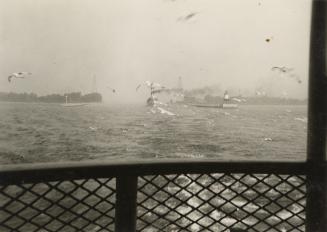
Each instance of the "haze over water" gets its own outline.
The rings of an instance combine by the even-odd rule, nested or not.
[[[4,103],[0,103],[0,148],[0,160],[1,164],[18,163],[55,162],[89,160],[130,160],[172,158],[206,158],[224,160],[301,160],[305,158],[306,130],[306,106],[242,106],[238,109],[233,110],[217,109],[205,109],[182,105],[169,106],[164,108],[177,115],[171,116],[155,111],[143,105],[115,105],[97,104],[73,108],[66,108],[56,104]]]
[[[2,0],[0,6],[0,91],[9,92],[34,92],[40,95],[78,91],[85,93],[98,90],[107,102],[134,102],[143,103],[148,92],[140,89],[136,94],[135,87],[147,80],[154,81],[169,87],[176,87],[179,76],[183,78],[183,87],[187,89],[206,86],[218,85],[225,89],[248,90],[252,95],[255,89],[260,88],[272,96],[284,96],[302,98],[307,98],[308,55],[309,51],[310,0],[193,0],[124,0],[118,1],[96,0],[27,0],[23,2],[19,0]],[[270,69],[275,66],[293,68],[293,73],[302,80],[301,85],[288,75],[283,75]],[[30,71],[32,76],[9,83],[7,78],[12,72]],[[108,86],[117,90],[117,94],[112,94]],[[96,76],[96,85],[92,82]]]
[[[168,158],[185,161],[201,159],[228,161],[297,161],[306,159],[307,109],[308,67],[311,0],[88,0],[0,0],[0,165],[37,163],[81,161],[161,161]],[[296,175],[219,173],[163,175],[137,176],[137,227],[146,224],[142,231],[175,231],[179,230],[198,231],[225,231],[239,224],[247,230],[266,231],[270,228],[277,231],[305,230],[306,177]],[[17,182],[13,185],[1,186],[0,227],[14,230],[29,231],[41,229],[56,231],[81,230],[96,231],[114,228],[116,206],[122,212],[125,206],[117,201],[122,188],[133,181],[117,176],[95,178],[69,175],[67,180],[54,180],[49,174],[42,183]]]
[[[0,163],[24,163],[95,159],[99,160],[120,159],[201,158],[230,159],[303,159],[305,155],[306,133],[306,106],[242,106],[235,110],[203,109],[180,105],[172,105],[164,108],[175,115],[170,115],[161,110],[148,108],[144,106],[150,90],[143,85],[148,80],[159,83],[167,87],[176,88],[180,76],[184,90],[191,90],[196,88],[215,87],[223,92],[227,90],[234,95],[240,94],[252,96],[259,90],[271,97],[296,98],[301,99],[307,98],[310,10],[311,0],[148,0],[123,0],[117,1],[95,0],[2,0],[0,6],[0,92],[33,93],[40,95],[78,91],[85,93],[98,92],[103,96],[104,104],[92,104],[79,108],[65,108],[57,104],[0,103]],[[8,76],[15,72],[31,72],[27,78],[14,78],[9,83]],[[291,72],[274,71],[273,67],[285,67]],[[142,88],[135,90],[142,83]]]

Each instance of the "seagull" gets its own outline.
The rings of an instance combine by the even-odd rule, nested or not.
[[[273,72],[275,70],[279,70],[279,71],[284,73],[288,72],[293,71],[293,68],[288,68],[284,66],[282,67],[278,67],[276,66],[272,68]]]
[[[186,21],[190,19],[199,13],[196,12],[193,12],[185,16],[178,18],[178,21]]]
[[[12,73],[12,74],[8,76],[8,82],[11,82],[12,78],[19,78],[23,79],[24,78],[28,75],[29,75],[33,74],[29,72],[20,72],[16,73]]]
[[[300,85],[302,83],[302,81],[297,74],[296,74],[291,71],[295,70],[292,68],[288,68],[284,66],[282,67],[276,67],[278,66],[272,68],[273,72],[274,70],[278,70],[281,74],[290,73],[288,76],[291,78],[295,79]]]
[[[195,13],[191,13],[187,15],[187,16],[183,19],[188,20],[196,15],[198,13],[193,12]]]
[[[149,81],[145,81],[145,83],[148,87],[152,87],[151,86],[153,83]]]
[[[106,87],[110,89],[112,89],[110,90],[114,93],[116,93],[116,90],[108,86]]]
[[[139,84],[136,89],[137,92],[138,90],[141,86],[141,84]]]
[[[299,77],[299,76],[295,74],[291,74],[290,77],[294,78],[300,85],[302,82],[302,81]]]

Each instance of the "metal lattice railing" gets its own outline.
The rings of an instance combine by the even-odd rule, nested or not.
[[[60,165],[56,164],[3,167],[0,171],[0,231],[34,232],[74,232],[84,231],[96,232],[109,231],[123,232],[127,231],[152,232],[174,232],[178,231],[195,232],[233,232],[237,231],[270,232],[303,232],[307,230],[309,194],[315,186],[308,183],[310,176],[314,169],[305,162],[293,163],[249,162],[243,163],[195,161],[149,163],[84,163]]]
[[[115,178],[109,178],[107,179],[88,179],[65,181],[46,182],[33,184],[5,185],[0,187],[0,232],[10,231],[21,232],[40,231],[101,231],[114,231],[115,203]]]
[[[138,163],[102,164],[54,165],[1,167],[0,172],[0,231],[109,231],[126,232],[135,231],[135,224],[138,231],[154,232],[159,231],[269,231],[277,232],[292,231],[323,232],[327,231],[327,165],[326,158],[327,116],[326,48],[327,2],[323,0],[313,0],[312,5],[310,45],[308,127],[307,161],[303,162],[286,162],[282,163],[264,162],[214,162],[194,160],[151,163]]]
[[[137,218],[137,231],[229,231],[233,228],[239,228],[248,231],[304,231],[306,195],[305,177],[298,175],[248,174],[178,174],[174,175],[164,175],[142,176],[138,177]],[[0,231],[114,231],[115,205],[115,178],[107,178],[105,179],[89,179],[30,184],[9,185],[0,187]]]
[[[237,228],[247,231],[305,231],[305,210],[306,198],[305,177],[296,175],[250,174],[209,174],[199,175],[195,174],[189,175],[164,175],[146,176],[139,178],[138,187],[138,222],[137,227],[138,231],[145,231],[149,232],[160,231],[230,231]]]

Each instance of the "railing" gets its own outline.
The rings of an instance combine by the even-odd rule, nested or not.
[[[306,177],[313,169],[305,162],[292,163],[282,162],[258,162],[236,163],[199,160],[193,161],[164,160],[160,162],[99,163],[70,164],[62,165],[54,164],[14,166],[6,166],[0,170],[0,231],[261,231],[305,231],[306,213]]]
[[[207,161],[196,160],[192,161],[164,160],[160,162],[150,162],[67,164],[28,165],[22,166],[5,166],[0,168],[0,231],[112,231],[123,232],[142,231],[146,232],[159,231],[281,231],[327,232],[327,170],[326,166],[327,102],[326,21],[327,4],[325,0],[313,0],[311,34],[310,59],[308,137],[308,159],[304,162],[246,162],[242,163]]]

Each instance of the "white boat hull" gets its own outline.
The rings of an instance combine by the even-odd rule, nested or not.
[[[236,104],[222,104],[222,108],[232,108],[230,109],[234,108],[238,108],[238,105]]]
[[[224,103],[226,104],[216,104],[218,105],[210,104],[191,104],[191,106],[206,108],[218,108],[233,109],[238,108],[238,105],[236,104],[228,104]]]
[[[85,103],[67,103],[65,104],[61,104],[61,106],[66,107],[78,107],[88,105]]]

